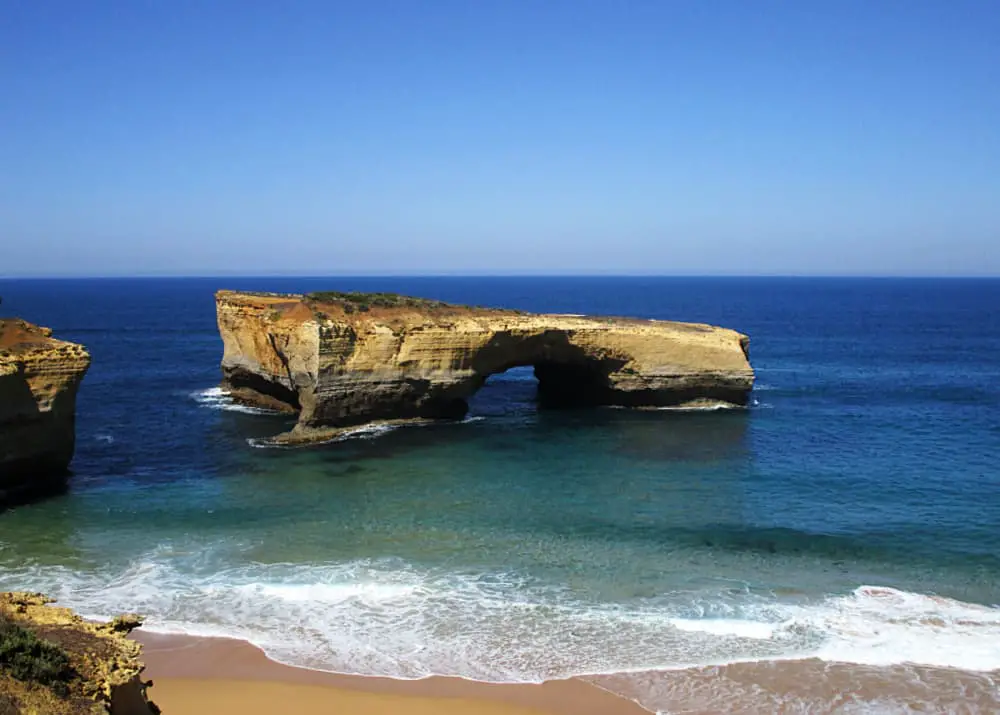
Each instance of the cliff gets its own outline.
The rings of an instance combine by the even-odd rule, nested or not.
[[[0,503],[23,498],[63,483],[75,446],[75,408],[78,387],[90,363],[89,353],[80,345],[53,339],[49,330],[15,319],[0,319]]]
[[[160,710],[146,698],[147,683],[141,681],[140,645],[125,636],[142,622],[134,615],[122,616],[108,623],[97,623],[85,621],[68,609],[49,606],[50,599],[35,593],[0,593],[0,712],[27,715],[94,715],[99,712],[114,715],[156,715]]]
[[[634,319],[532,314],[506,310],[467,307],[389,294],[324,293],[304,295],[257,294],[221,291],[216,296],[218,325],[224,345],[223,384],[241,402],[299,413],[297,428],[280,439],[292,442],[326,439],[346,427],[374,421],[422,418],[457,418],[466,414],[468,398],[492,375],[516,366],[534,365],[541,400],[556,405],[615,405],[635,407],[746,405],[754,377],[747,358],[748,337],[735,331],[701,324]]]

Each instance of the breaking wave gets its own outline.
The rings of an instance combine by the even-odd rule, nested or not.
[[[635,407],[620,405],[609,405],[603,406],[604,409],[623,410],[641,412],[705,412],[728,411],[741,411],[747,409],[746,407],[729,403],[715,403],[717,404],[680,406],[663,406]],[[757,405],[755,400],[751,406]]]
[[[282,413],[276,411],[239,404],[233,400],[229,392],[219,387],[214,387],[190,393],[190,397],[196,401],[200,406],[208,408],[248,414],[274,415]]]
[[[979,671],[1000,670],[1000,609],[882,587],[862,586],[850,593],[798,604],[752,594],[666,594],[621,604],[588,600],[568,588],[548,586],[516,573],[460,573],[420,568],[399,560],[366,560],[306,565],[253,563],[219,570],[189,552],[174,554],[166,547],[116,570],[85,573],[62,567],[25,567],[0,574],[0,587],[44,591],[88,616],[107,618],[127,609],[147,614],[147,628],[158,632],[242,638],[262,647],[272,658],[293,665],[329,671],[409,678],[450,675],[495,682],[534,682],[577,675],[676,669],[745,662],[813,658],[834,662],[884,666],[904,663]]]
[[[262,449],[295,449],[305,446],[314,446],[342,442],[355,439],[372,440],[402,428],[425,427],[441,424],[450,424],[447,422],[416,421],[409,423],[396,423],[392,424],[376,423],[361,425],[357,427],[347,429],[328,439],[312,442],[307,445],[291,445],[276,441],[272,438],[247,438],[247,443],[252,447]],[[483,421],[486,417],[478,416],[471,416],[459,421],[456,424],[468,424]]]

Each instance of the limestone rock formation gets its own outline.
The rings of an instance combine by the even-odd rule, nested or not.
[[[101,713],[116,715],[155,715],[161,711],[145,697],[148,684],[140,678],[144,667],[140,660],[141,645],[126,636],[141,623],[141,618],[134,615],[121,616],[108,623],[85,621],[68,609],[50,606],[51,600],[38,593],[0,593],[0,712],[27,715],[94,715]]]
[[[0,319],[0,503],[44,491],[63,482],[75,448],[75,407],[78,387],[90,363],[90,356],[83,346],[51,338],[50,330],[15,319]]]
[[[295,430],[281,439],[291,442],[321,440],[335,435],[338,429],[375,421],[423,418],[457,418],[466,414],[467,400],[492,375],[516,366],[534,366],[541,400],[555,404],[612,405],[635,407],[746,405],[754,377],[747,357],[748,337],[735,331],[708,325],[637,319],[531,314],[508,310],[474,308],[388,294],[325,293],[304,295],[283,295],[221,291],[216,295],[218,324],[224,345],[223,384],[239,402],[300,413]]]

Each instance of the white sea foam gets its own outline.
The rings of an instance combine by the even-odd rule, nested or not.
[[[345,430],[330,441],[343,441],[353,439],[374,439],[393,431],[404,425],[402,424],[376,424],[369,424]],[[422,423],[413,423],[406,426],[422,426]]]
[[[717,403],[705,405],[671,406],[649,406],[635,407],[620,405],[610,405],[602,406],[606,409],[639,411],[640,412],[713,412],[718,411],[741,410],[747,409],[745,407],[729,403]]]
[[[988,607],[935,596],[917,594],[884,587],[862,586],[849,596],[831,599],[819,612],[800,616],[804,625],[825,630],[830,636],[815,655],[825,660],[877,665],[906,663],[984,671],[1000,669],[1000,608]]]
[[[271,438],[247,438],[247,443],[252,447],[262,449],[296,449],[304,447],[336,443],[358,439],[371,440],[382,436],[405,426],[426,426],[422,423],[379,424],[374,423],[359,426],[355,428],[346,429],[327,439],[312,441],[305,444],[290,444],[281,442]]]
[[[727,619],[674,619],[670,621],[674,627],[682,631],[693,632],[700,632],[718,636],[734,636],[743,638],[762,639],[769,639],[775,636],[776,626],[768,623],[745,620]]]
[[[295,447],[283,444],[276,442],[271,438],[246,438],[246,443],[251,447],[259,449],[291,449]]]
[[[1000,668],[1000,608],[972,604],[942,597],[912,593],[886,587],[861,586],[848,596],[832,597],[821,603],[808,606],[781,605],[778,612],[786,616],[782,623],[748,620],[709,619],[673,621],[674,626],[683,630],[696,630],[722,636],[733,635],[750,638],[794,638],[797,633],[812,632],[823,636],[818,648],[792,657],[815,657],[826,661],[885,666],[904,663],[979,671],[990,671]]]
[[[574,675],[676,669],[697,665],[814,657],[832,661],[880,665],[910,663],[986,671],[1000,668],[1000,609],[882,588],[864,586],[852,593],[803,605],[748,594],[705,601],[673,594],[625,604],[589,601],[568,589],[545,586],[515,574],[479,574],[420,569],[399,561],[359,561],[306,565],[252,563],[224,569],[197,550],[173,551],[162,549],[113,572],[83,573],[60,567],[32,567],[0,572],[0,587],[40,590],[91,617],[108,617],[125,610],[146,613],[149,630],[247,639],[282,662],[323,670],[411,678],[438,674],[501,682],[532,682]]]
[[[247,438],[247,443],[252,447],[262,449],[294,449],[304,446],[313,446],[341,442],[358,439],[372,440],[402,428],[431,426],[438,423],[427,421],[403,422],[394,424],[374,423],[347,429],[328,439],[311,442],[306,445],[286,444],[270,438]],[[484,416],[471,416],[463,419],[457,424],[469,424],[485,420]]]
[[[699,406],[660,407],[651,409],[662,411],[687,412],[710,412],[719,411],[740,410],[745,408],[739,405],[724,403]]]
[[[357,582],[359,583],[284,585],[253,584],[247,587],[252,593],[275,598],[290,602],[338,602],[353,599],[375,603],[381,601],[405,598],[414,594],[418,587],[416,584],[381,584],[369,582]]]
[[[229,392],[219,387],[215,387],[190,393],[191,397],[202,406],[208,408],[250,414],[272,415],[281,413],[274,410],[248,406],[237,403],[233,400]]]

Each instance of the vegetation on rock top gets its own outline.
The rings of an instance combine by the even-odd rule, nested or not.
[[[139,658],[142,646],[126,637],[131,630],[141,624],[141,618],[134,615],[121,616],[108,623],[87,622],[68,609],[49,605],[52,601],[41,594],[22,592],[2,592],[0,596],[0,715],[121,715],[125,713],[155,715],[161,711],[145,697],[148,684],[141,681],[142,664]]]
[[[472,311],[489,311],[495,313],[523,314],[522,310],[456,304],[438,300],[404,295],[390,292],[328,291],[305,293],[304,300],[314,303],[325,305],[338,305],[347,313],[366,312],[374,308],[410,308],[424,310],[437,310],[446,309]]]
[[[18,318],[0,318],[0,348],[10,348],[27,347],[33,345],[45,343],[51,336],[51,330],[27,322]]]
[[[306,299],[319,303],[340,305],[348,314],[355,311],[366,312],[373,307],[388,308],[404,307],[426,309],[437,309],[455,306],[442,301],[406,296],[394,293],[380,292],[373,293],[357,292],[322,291],[305,294]]]
[[[40,638],[33,632],[17,624],[5,614],[0,614],[0,668],[16,679],[24,682],[35,683],[48,687],[58,694],[65,695],[68,690],[68,683],[75,676],[68,655],[56,644]]]

